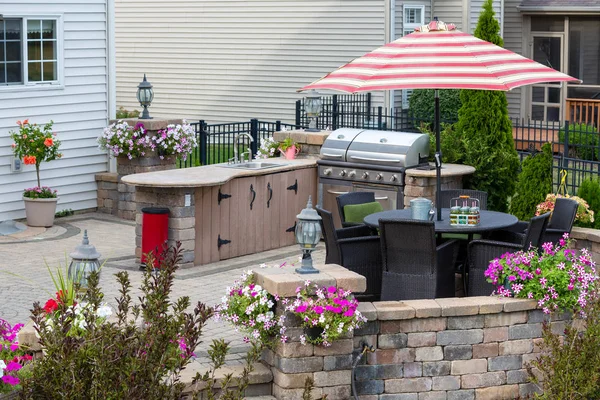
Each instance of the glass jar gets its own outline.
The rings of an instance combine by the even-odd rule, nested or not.
[[[477,225],[479,222],[480,212],[479,207],[475,206],[474,206],[470,208],[468,219],[468,224],[471,225]]]
[[[452,224],[454,225],[458,224],[459,215],[461,212],[460,207],[458,206],[452,206],[450,209],[450,224]]]

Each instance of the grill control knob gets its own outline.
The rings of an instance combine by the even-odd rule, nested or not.
[[[356,175],[356,171],[352,170],[354,171],[350,171],[348,174],[348,177],[352,178]]]
[[[323,173],[325,175],[331,175],[332,171],[332,169],[330,168],[328,168],[324,170]]]
[[[390,179],[391,182],[394,182],[398,180],[397,177],[397,175],[395,174],[393,174]]]
[[[339,173],[340,176],[342,177],[346,175],[346,170],[341,170]]]
[[[369,175],[369,172],[364,172],[362,176],[363,179],[368,179]]]
[[[377,180],[379,181],[383,179],[383,175],[381,174],[377,174],[376,179]]]

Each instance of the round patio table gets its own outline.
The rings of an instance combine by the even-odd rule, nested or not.
[[[499,212],[484,210],[480,210],[480,223],[477,225],[467,225],[458,227],[450,225],[450,217],[449,219],[450,210],[445,207],[442,211],[442,221],[435,221],[435,233],[463,233],[467,234],[482,233],[510,227],[517,224],[518,218],[510,214]],[[379,227],[379,219],[411,219],[411,208],[399,210],[390,210],[371,214],[364,218],[364,223],[371,227]]]

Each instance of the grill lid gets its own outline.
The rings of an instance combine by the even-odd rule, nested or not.
[[[340,129],[331,133],[323,145],[321,152],[322,159],[352,162],[361,164],[382,165],[398,167],[411,167],[419,165],[429,154],[429,135],[416,133],[372,130],[348,129]],[[353,134],[352,139],[348,142],[350,135]]]

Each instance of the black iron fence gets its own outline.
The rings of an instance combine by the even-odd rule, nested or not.
[[[179,167],[183,168],[227,162],[229,160],[234,157],[235,152],[234,148],[237,144],[239,155],[248,150],[248,143],[253,156],[256,155],[257,150],[260,146],[262,140],[271,136],[275,132],[284,129],[294,129],[298,125],[283,123],[279,121],[272,122],[268,121],[261,121],[257,119],[251,119],[250,121],[229,123],[213,124],[209,124],[202,120],[191,124],[195,129],[198,145],[186,160],[179,160]],[[240,134],[247,134],[253,139],[251,143],[247,137],[240,137],[236,145],[234,138]]]
[[[409,132],[419,132],[419,128],[423,123],[428,125],[434,130],[434,119],[417,118],[410,115],[407,110],[395,107],[386,108],[381,106],[373,107],[371,101],[371,93],[366,94],[336,95],[322,97],[323,105],[322,111],[316,120],[317,128],[335,130],[339,128],[351,128],[385,130],[389,130]],[[310,123],[304,109],[304,100],[296,100],[296,124],[306,126]],[[442,123],[454,123],[455,121],[441,120]]]

